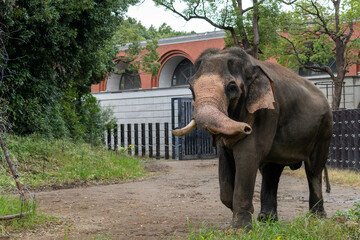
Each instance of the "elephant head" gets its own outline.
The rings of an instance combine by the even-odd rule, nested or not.
[[[209,49],[203,52],[195,62],[195,74],[189,81],[190,86],[193,96],[193,105],[194,107],[193,118],[189,125],[182,129],[174,130],[173,134],[177,136],[184,135],[193,130],[197,125],[215,135],[222,135],[230,137],[251,134],[252,130],[252,124],[251,117],[258,109],[274,109],[273,82],[266,72],[265,68],[261,66],[261,63],[247,54],[240,48],[234,47],[222,51],[218,49]]]

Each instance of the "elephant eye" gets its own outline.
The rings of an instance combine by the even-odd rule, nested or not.
[[[226,92],[227,96],[231,99],[237,98],[239,96],[240,92],[240,90],[236,83],[237,82],[230,82],[226,87]]]

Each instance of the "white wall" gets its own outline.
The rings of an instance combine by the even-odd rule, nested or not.
[[[360,77],[346,77],[344,80],[344,87],[342,93],[341,99],[340,108],[351,109],[357,108],[360,103]],[[328,101],[331,107],[332,101],[332,95],[334,91],[333,87],[332,86],[332,81],[327,77],[326,76],[322,77],[318,77],[314,77],[308,78],[309,80],[319,87],[328,98]],[[323,84],[318,84],[321,82]]]
[[[155,138],[155,123],[160,123],[161,133],[160,138],[161,152],[161,156],[164,156],[165,143],[164,128],[164,123],[169,122],[169,144],[170,158],[171,156],[172,146],[171,121],[171,99],[178,97],[191,97],[191,92],[188,87],[174,87],[170,88],[132,91],[114,92],[108,92],[92,93],[99,101],[101,106],[111,108],[117,121],[117,125],[125,124],[125,148],[128,144],[127,133],[127,124],[132,124],[132,139],[131,143],[134,144],[134,133],[133,124],[138,123],[140,132],[138,136],[141,136],[141,123],[146,123],[146,145],[149,141],[148,136],[148,123],[153,123],[153,138]],[[155,156],[155,140],[153,141],[153,152]],[[120,147],[121,140],[120,138],[117,143]],[[150,150],[146,147],[146,154]],[[139,138],[139,144],[142,142]],[[139,149],[139,153],[141,154],[141,149]]]

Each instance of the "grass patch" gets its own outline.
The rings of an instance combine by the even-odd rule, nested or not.
[[[7,145],[8,151],[13,162],[17,165],[17,169],[21,183],[30,188],[35,189],[51,185],[56,187],[89,182],[109,182],[143,177],[146,174],[143,166],[138,158],[132,157],[126,154],[116,154],[112,151],[107,150],[104,146],[94,146],[81,142],[75,142],[63,140],[47,139],[35,136],[20,137],[9,135],[3,140]],[[15,184],[7,165],[3,163],[0,168],[0,186],[3,188],[14,188]]]
[[[1,195],[0,198],[0,216],[10,215],[29,212],[35,210],[35,202],[30,200],[31,201],[22,201],[21,197],[17,197],[17,198],[11,195],[5,194],[7,195]]]
[[[0,231],[3,236],[9,236],[10,232],[12,235],[17,233],[21,234],[25,230],[38,228],[39,226],[43,226],[51,224],[58,224],[59,220],[53,217],[51,217],[41,214],[37,214],[36,207],[36,202],[34,199],[30,199],[25,202],[19,197],[14,197],[13,195],[5,194],[0,195],[0,216],[5,216],[18,214],[22,213],[24,215],[7,220],[0,220]]]
[[[242,229],[236,230],[237,229],[219,230],[208,224],[204,224],[198,229],[190,225],[189,220],[188,221],[189,235],[188,240],[204,240],[202,239],[222,240],[249,239],[249,240],[268,239],[278,240],[283,239],[299,240],[306,239],[329,240],[360,239],[360,212],[359,203],[357,203],[356,208],[348,211],[347,213],[340,212],[331,219],[320,219],[312,215],[301,216],[291,222],[278,221],[276,222],[254,222],[252,230],[248,231]]]
[[[360,172],[357,172],[353,170],[342,170],[328,167],[328,172],[329,176],[330,184],[332,183],[349,186],[360,187]],[[306,178],[306,174],[304,168],[301,168],[297,170],[293,171],[288,168],[285,168],[284,173],[293,174],[299,177]]]
[[[143,177],[146,173],[140,159],[128,155],[124,153],[115,154],[115,152],[107,150],[104,146],[94,146],[81,142],[77,142],[45,138],[35,135],[22,137],[11,135],[7,135],[5,142],[11,159],[16,166],[20,181],[25,189],[40,189],[45,187],[56,188],[68,187],[85,183],[89,184],[98,183],[107,183]],[[36,201],[30,200],[28,204],[22,205],[21,198],[9,194],[9,192],[17,192],[15,182],[4,157],[0,163],[0,216],[16,214],[20,213],[22,208],[23,212],[32,211],[28,215],[10,220],[0,221],[0,236],[22,237],[23,232],[30,231],[34,232],[44,229],[51,229],[51,231],[63,231],[65,239],[72,227],[72,226],[67,220],[36,213]],[[98,239],[109,239],[105,236],[98,236]]]

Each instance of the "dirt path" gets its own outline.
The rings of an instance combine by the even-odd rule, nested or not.
[[[193,225],[205,221],[219,227],[231,220],[232,213],[220,203],[216,160],[198,160],[196,161],[158,161],[147,164],[148,171],[161,172],[149,178],[133,182],[119,184],[43,192],[37,194],[40,212],[50,215],[68,218],[74,224],[70,228],[70,233],[67,239],[92,239],[100,234],[107,234],[113,239],[165,239],[186,237],[188,233],[187,224],[187,217]],[[280,182],[278,198],[279,216],[286,220],[291,220],[306,212],[308,207],[308,192],[306,180],[298,178],[289,174],[283,174]],[[360,188],[338,186],[333,184],[331,194],[325,194],[325,207],[329,216],[333,215],[337,209],[344,210],[352,208],[354,201],[360,201]],[[25,239],[64,239],[64,228],[59,230],[52,230],[34,233],[27,233],[21,237]],[[259,213],[259,195],[261,176],[258,175],[254,199],[255,215]]]

